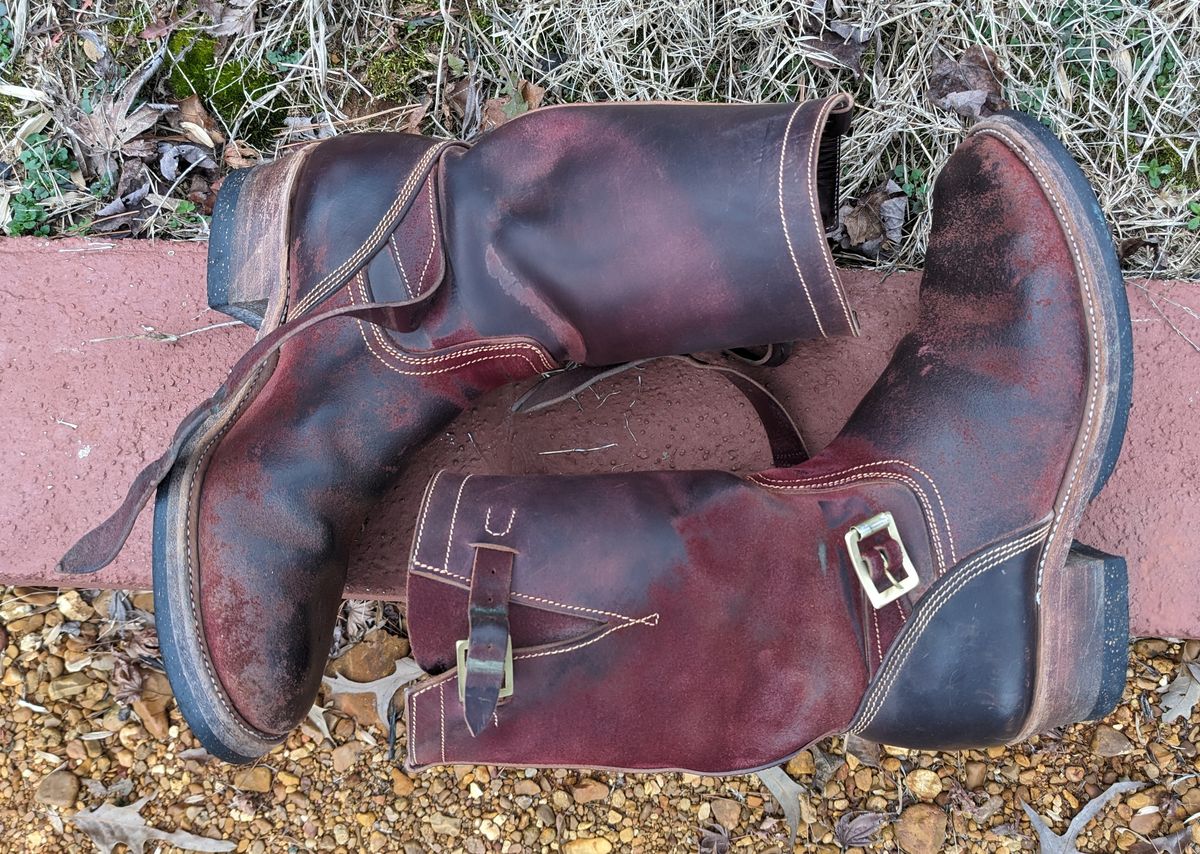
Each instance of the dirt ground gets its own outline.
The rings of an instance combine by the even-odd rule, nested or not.
[[[179,830],[229,843],[236,852],[354,851],[565,851],[787,851],[788,828],[775,801],[755,775],[725,778],[456,767],[410,775],[401,768],[405,747],[402,719],[395,729],[394,758],[372,694],[322,692],[321,711],[257,765],[240,769],[207,758],[175,707],[159,666],[150,595],[8,588],[0,595],[3,659],[0,701],[9,711],[0,727],[5,769],[0,776],[0,849],[16,852],[89,852],[88,811],[140,802],[140,816],[154,831],[147,850],[173,851],[169,834]],[[836,739],[799,754],[785,769],[802,788],[796,851],[976,852],[1038,850],[1037,834],[1021,804],[1028,804],[1057,833],[1113,783],[1134,780],[1142,786],[1114,797],[1085,828],[1075,844],[1083,852],[1196,850],[1200,806],[1199,713],[1164,723],[1164,712],[1186,710],[1200,689],[1186,679],[1167,691],[1180,669],[1200,655],[1200,643],[1142,639],[1134,644],[1127,688],[1119,708],[1102,722],[1083,724],[1005,748],[954,753],[915,752]],[[355,605],[343,623],[344,651],[327,673],[362,683],[388,674],[408,650],[395,607]],[[119,840],[138,819],[129,808],[106,827]]]

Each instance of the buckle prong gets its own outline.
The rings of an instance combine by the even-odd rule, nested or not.
[[[892,514],[884,511],[851,527],[845,535],[845,542],[852,566],[872,606],[877,610],[898,599],[917,587],[919,583],[919,576],[910,559]],[[897,544],[900,554],[900,563],[904,573],[898,580],[892,572],[892,562],[884,548],[876,545],[876,551],[882,559],[884,575],[891,585],[881,590],[876,583],[869,564],[861,553],[860,541],[885,530],[888,538]]]

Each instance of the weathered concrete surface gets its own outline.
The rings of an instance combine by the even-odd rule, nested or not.
[[[144,513],[122,558],[96,577],[73,579],[54,575],[53,564],[72,539],[115,507],[140,465],[158,454],[182,415],[212,391],[253,336],[247,328],[221,326],[167,340],[227,320],[204,306],[204,246],[200,244],[15,240],[0,240],[0,469],[0,582],[143,588],[149,587],[149,513]],[[428,477],[441,467],[478,472],[566,472],[715,467],[745,472],[768,464],[769,455],[751,411],[722,381],[664,362],[603,384],[571,405],[533,416],[511,416],[507,409],[520,390],[507,390],[487,399],[416,456],[404,481],[370,519],[352,566],[349,596],[400,599],[414,511]],[[1133,626],[1138,634],[1200,637],[1200,597],[1193,586],[1200,547],[1200,437],[1195,418],[1200,355],[1166,320],[1200,341],[1200,323],[1179,305],[1200,305],[1196,284],[1150,282],[1157,310],[1139,283],[1130,283],[1137,361],[1133,416],[1122,460],[1107,489],[1092,506],[1079,536],[1098,547],[1128,555],[1133,573]],[[829,441],[887,361],[892,347],[914,320],[917,276],[846,271],[848,286],[867,333],[861,340],[806,343],[785,367],[757,373],[794,411],[813,449]]]

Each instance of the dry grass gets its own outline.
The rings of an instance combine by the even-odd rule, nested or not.
[[[220,37],[218,58],[268,70],[271,82],[254,90],[234,109],[209,109],[231,139],[266,117],[274,134],[256,145],[266,157],[305,137],[365,129],[419,126],[424,132],[469,137],[478,131],[485,100],[512,94],[524,79],[546,88],[546,100],[661,99],[764,101],[805,98],[845,88],[861,105],[845,159],[844,188],[852,195],[864,194],[902,170],[919,170],[927,184],[971,121],[933,105],[926,96],[931,69],[942,53],[956,57],[974,43],[992,47],[1004,72],[1003,97],[1048,123],[1088,171],[1119,241],[1143,237],[1159,244],[1128,259],[1129,272],[1200,279],[1200,229],[1187,230],[1189,202],[1200,203],[1200,7],[1192,0],[1076,0],[1071,3],[991,0],[967,5],[927,1],[802,3],[783,0],[541,0],[424,4],[314,0],[229,0],[226,27],[236,29],[238,8],[250,4],[244,32]],[[144,26],[185,15],[189,7],[100,0],[78,13],[48,0],[8,0],[16,51],[3,74],[9,82],[72,98],[104,84],[84,49],[83,31],[95,31],[125,70],[146,59],[162,41],[138,37]],[[75,189],[45,203],[57,231],[84,223],[113,191],[85,173]],[[860,74],[825,54],[816,34],[833,25],[864,37]],[[903,241],[889,261],[900,266],[920,265],[928,228],[929,213],[914,199]],[[55,104],[0,98],[0,117],[7,137]],[[170,235],[203,236],[203,220],[159,215],[149,230]],[[162,71],[141,94],[150,101],[173,100],[164,80],[175,58],[168,50]],[[178,27],[212,27],[210,14],[195,13]],[[156,180],[157,195],[180,198],[179,189]],[[14,174],[0,190],[0,201],[19,186]],[[1161,187],[1149,180],[1161,168]],[[63,133],[52,121],[45,132]]]

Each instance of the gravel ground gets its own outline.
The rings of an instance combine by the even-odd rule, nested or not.
[[[6,770],[0,775],[0,847],[7,851],[88,852],[87,810],[142,801],[140,816],[157,832],[146,850],[179,851],[162,838],[175,830],[227,841],[239,852],[335,851],[567,851],[785,851],[789,834],[777,804],[755,775],[716,779],[683,774],[632,775],[459,766],[410,776],[389,756],[388,737],[370,694],[322,694],[321,712],[255,767],[238,768],[207,759],[175,707],[158,663],[150,594],[10,588],[0,593],[0,649],[4,649],[0,701],[10,711],[0,728]],[[1021,806],[1028,803],[1056,833],[1115,781],[1136,781],[1145,785],[1111,800],[1076,840],[1080,852],[1155,851],[1146,840],[1175,834],[1173,851],[1196,850],[1200,824],[1186,823],[1200,812],[1199,714],[1164,723],[1165,690],[1179,670],[1200,654],[1200,642],[1137,641],[1122,704],[1109,718],[1005,748],[955,753],[916,752],[833,739],[796,756],[785,769],[802,788],[797,851],[961,852],[1038,850],[1037,835]],[[409,647],[392,620],[370,630],[331,664],[328,674],[362,682],[388,675]],[[404,755],[403,726],[397,726],[395,753]]]

